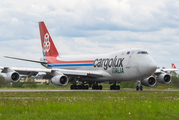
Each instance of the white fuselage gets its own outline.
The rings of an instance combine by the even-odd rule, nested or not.
[[[114,81],[112,80],[119,81],[132,81],[141,80],[150,76],[154,73],[157,67],[155,62],[151,57],[145,50],[141,49],[126,49],[128,50],[123,50],[106,54],[85,55],[80,55],[58,56],[56,59],[60,61],[84,61],[88,60],[93,62],[85,63],[81,62],[77,63],[78,62],[73,63],[63,64],[58,63],[52,64],[48,64],[47,67],[68,69],[77,70],[90,70],[94,71],[95,70],[99,72],[103,75],[103,77],[97,78],[87,78],[84,80],[90,80],[90,81],[94,79],[96,81]]]

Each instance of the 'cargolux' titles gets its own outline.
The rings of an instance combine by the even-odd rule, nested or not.
[[[104,69],[105,70],[106,70],[111,67],[123,67],[122,61],[123,63],[124,58],[117,58],[117,56],[114,57],[116,58],[99,58],[95,59],[95,60],[93,64],[94,67],[103,67]]]

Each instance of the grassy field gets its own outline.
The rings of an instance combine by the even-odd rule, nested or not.
[[[6,93],[0,92],[0,119],[27,120],[52,120],[56,119],[65,120],[71,120],[78,119],[84,120],[99,119],[106,120],[110,119],[114,120],[119,119],[123,120],[130,119],[143,119],[147,120],[156,119],[166,120],[171,119],[177,120],[179,111],[179,92],[175,91],[141,91],[143,92],[135,91],[114,91],[116,92],[108,91],[100,91],[96,92],[88,91],[68,91],[66,92],[4,92]]]

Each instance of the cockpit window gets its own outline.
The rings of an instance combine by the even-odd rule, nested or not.
[[[145,51],[140,51],[136,54],[149,54]]]

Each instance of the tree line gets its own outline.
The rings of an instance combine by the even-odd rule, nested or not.
[[[16,82],[11,83],[6,81],[5,81],[3,77],[0,77],[0,88],[5,87],[11,88],[9,87],[18,88],[36,88],[37,86],[37,85],[34,79],[30,78],[25,78],[27,79],[25,83],[25,80],[24,82],[20,82],[20,80]]]

